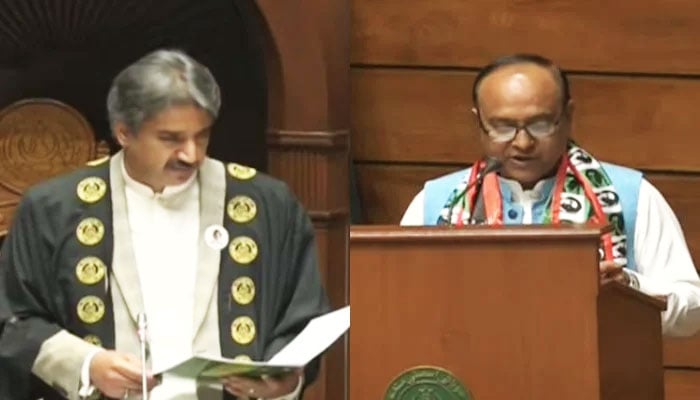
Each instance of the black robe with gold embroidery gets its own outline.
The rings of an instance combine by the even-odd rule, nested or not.
[[[109,162],[50,180],[31,189],[25,194],[15,216],[13,224],[0,252],[0,400],[51,399],[63,398],[57,390],[46,385],[31,373],[32,366],[44,341],[63,329],[106,348],[114,348],[115,337],[109,279],[88,285],[78,277],[78,266],[85,257],[96,257],[103,261],[108,278],[113,249],[112,208],[109,193]],[[222,355],[226,357],[248,356],[256,361],[269,359],[300,332],[311,318],[328,311],[328,302],[320,281],[313,227],[305,211],[282,182],[259,172],[250,178],[232,173],[235,165],[229,163],[226,186],[226,204],[233,208],[242,207],[241,218],[225,217],[225,226],[232,243],[237,238],[248,238],[222,249],[218,284],[219,336]],[[87,246],[79,241],[76,232],[81,222],[90,217],[99,219],[104,225],[104,235],[99,245]],[[92,203],[80,200],[76,187],[88,177],[98,177],[108,184],[103,200]],[[88,296],[100,299],[104,305],[103,315],[97,323],[87,324],[78,316],[78,304]],[[237,343],[232,337],[232,322],[242,316],[251,317],[256,333],[251,343]],[[257,249],[257,256],[235,262],[230,253],[250,250],[251,241]],[[316,378],[319,361],[315,361],[306,367],[305,385]],[[256,294],[248,304],[245,300],[252,281]],[[247,222],[246,212],[254,203],[255,217]],[[233,286],[240,291],[240,296],[231,295]],[[240,329],[249,328],[245,325],[235,325]],[[162,281],[167,286],[167,276]]]

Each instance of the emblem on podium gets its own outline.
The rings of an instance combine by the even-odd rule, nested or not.
[[[421,366],[406,370],[397,376],[390,384],[385,393],[384,400],[473,400],[472,395],[453,374],[446,370],[441,368],[428,366]]]

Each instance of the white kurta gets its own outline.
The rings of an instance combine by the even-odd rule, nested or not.
[[[667,296],[667,310],[662,313],[663,334],[673,336],[688,336],[700,331],[700,281],[678,220],[671,208],[661,194],[651,183],[643,179],[640,187],[634,236],[634,255],[638,272],[630,271],[638,278],[641,291],[651,295],[660,295]],[[515,181],[499,178],[509,185],[513,194],[513,202],[522,206],[524,210],[523,224],[532,224],[532,205],[541,197],[541,184],[536,185],[532,190],[525,190]],[[414,198],[404,214],[400,224],[406,226],[424,226],[424,192],[420,191]]]
[[[134,180],[123,169],[125,180],[125,191],[131,236],[148,324],[148,340],[153,370],[158,370],[181,361],[192,355],[193,329],[193,313],[199,238],[199,188],[195,174],[184,184],[165,188],[162,193],[154,193],[149,187]],[[164,376],[162,383],[154,388],[149,397],[153,400],[167,400],[182,397],[196,398],[196,383],[192,380],[180,380],[171,376]]]

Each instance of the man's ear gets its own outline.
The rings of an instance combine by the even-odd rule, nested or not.
[[[573,100],[574,99],[569,99],[565,107],[565,111],[568,118],[570,120],[572,119],[575,108],[575,104]]]
[[[126,125],[121,122],[116,122],[113,127],[113,134],[115,138],[121,147],[127,147],[131,137],[131,135]]]
[[[481,126],[482,124],[480,119],[480,115],[479,111],[477,107],[473,107],[472,106],[471,111],[477,132],[481,132]]]

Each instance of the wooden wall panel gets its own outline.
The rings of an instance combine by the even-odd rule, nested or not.
[[[450,71],[355,68],[352,72],[352,99],[353,151],[355,160],[445,163],[459,163],[470,162],[479,156],[477,141],[479,130],[471,111],[471,88],[475,74],[471,72]],[[700,114],[695,110],[700,102],[700,80],[660,78],[619,78],[573,75],[571,81],[573,98],[576,102],[573,134],[577,141],[600,159],[648,170],[700,171],[700,158],[695,151],[700,145],[700,139],[696,127],[700,126]]]
[[[362,201],[365,219],[370,221],[374,224],[398,224],[404,212],[413,198],[422,189],[421,184],[427,180],[462,168],[455,166],[438,166],[400,165],[396,164],[388,165],[362,163],[357,165],[357,172],[360,195]]]
[[[583,70],[694,74],[700,72],[700,3],[695,0],[581,1],[577,0],[535,1],[492,0],[488,1],[440,0],[354,0],[352,14],[352,48],[351,59],[353,63],[395,65],[479,66],[500,55],[525,51],[552,55],[567,69]]]
[[[696,337],[686,338],[667,338],[664,343],[664,353],[665,365],[682,368],[696,368],[700,369],[700,336]]]
[[[665,400],[697,400],[700,396],[700,371],[696,370],[674,369],[666,369],[665,374]]]

